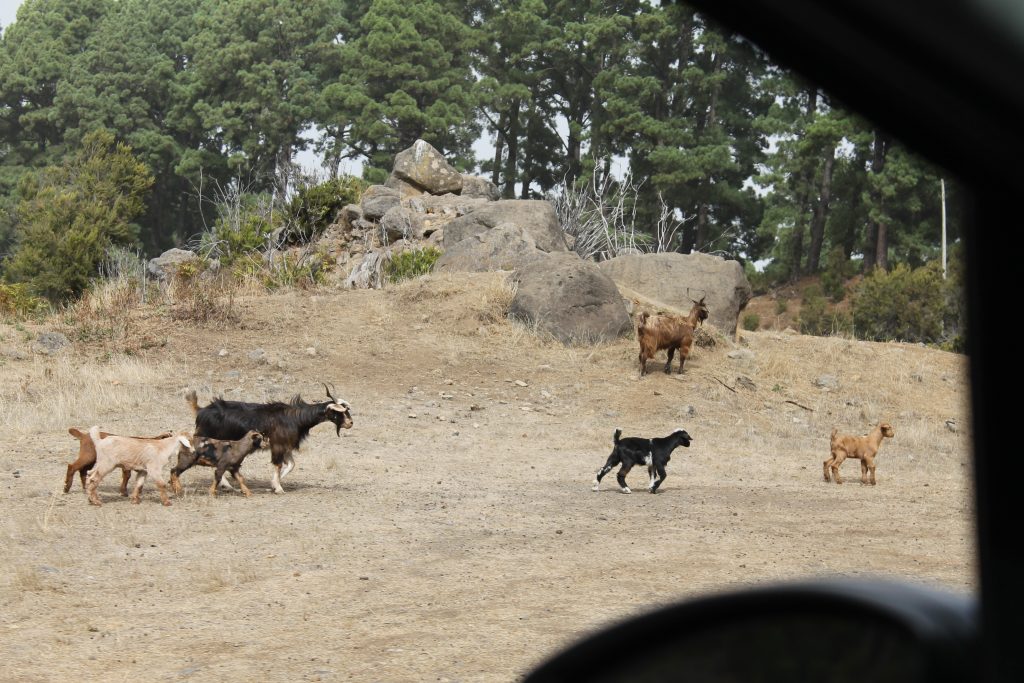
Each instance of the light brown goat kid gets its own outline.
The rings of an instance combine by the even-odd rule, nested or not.
[[[641,376],[645,375],[647,362],[660,350],[667,349],[668,358],[664,370],[666,374],[670,373],[674,353],[678,348],[680,355],[678,373],[682,373],[683,365],[689,354],[693,339],[694,330],[708,317],[709,313],[703,297],[698,301],[694,301],[688,316],[684,317],[665,314],[657,314],[652,316],[645,312],[640,314],[637,331],[640,348],[639,359]]]
[[[96,458],[95,446],[87,430],[83,430],[76,427],[70,427],[67,433],[79,440],[79,453],[75,461],[67,466],[67,470],[64,488],[64,493],[69,493],[76,472],[80,475],[81,483],[84,491],[86,486],[86,477],[95,464]],[[128,497],[127,487],[131,473],[130,469],[122,468],[122,480],[120,491],[122,496]],[[166,432],[150,437],[130,437],[133,438],[145,438],[158,439],[171,436],[172,432]],[[100,432],[100,436],[104,438],[111,435],[107,432]]]
[[[875,459],[883,439],[894,437],[893,427],[887,422],[881,422],[868,434],[863,436],[843,435],[838,435],[838,429],[833,429],[830,444],[830,458],[823,463],[824,478],[827,483],[831,481],[830,470],[836,484],[843,484],[842,480],[839,474],[839,468],[847,457],[861,460],[861,483],[875,485]]]
[[[98,485],[107,474],[117,467],[137,472],[135,485],[131,497],[131,503],[139,504],[140,492],[145,482],[147,475],[152,477],[159,491],[162,503],[166,506],[171,505],[167,492],[167,483],[164,481],[162,471],[168,464],[171,456],[183,449],[190,453],[194,451],[190,433],[181,433],[158,439],[141,438],[110,435],[102,438],[99,427],[93,426],[88,433],[95,446],[96,454],[96,464],[87,479],[86,491],[90,504],[98,506],[102,504],[97,494]]]

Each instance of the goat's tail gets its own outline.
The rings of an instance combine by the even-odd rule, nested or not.
[[[620,428],[616,428],[613,439],[616,444],[619,442],[622,431]]]
[[[833,443],[835,442],[837,433],[838,433],[838,428],[834,428],[831,433],[830,442]]]
[[[199,410],[196,391],[194,390],[189,390],[186,395],[186,400],[189,404],[194,414],[197,414]]]
[[[70,427],[67,432],[72,436],[80,440],[82,438],[86,435],[86,431],[84,431],[76,427]]]

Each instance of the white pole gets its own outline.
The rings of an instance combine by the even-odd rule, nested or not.
[[[946,279],[947,273],[947,258],[946,235],[946,203],[944,179],[940,179],[941,195],[942,237],[941,235],[942,251],[942,261],[943,279]]]

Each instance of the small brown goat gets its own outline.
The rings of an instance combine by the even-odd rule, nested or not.
[[[96,460],[96,453],[95,446],[87,431],[74,427],[68,428],[68,433],[79,440],[79,451],[77,459],[72,463],[68,465],[64,487],[64,493],[69,493],[75,474],[79,474],[83,489],[85,491],[87,475],[94,465]],[[132,470],[122,468],[122,480],[120,491],[122,496],[128,496],[127,487]],[[171,436],[171,432],[165,432],[152,437],[129,437],[133,438],[146,438],[159,439]],[[107,432],[100,432],[101,439],[111,435]]]
[[[665,314],[657,314],[652,316],[645,312],[640,313],[637,332],[640,345],[639,359],[641,376],[645,375],[647,362],[661,349],[667,349],[668,358],[664,370],[666,374],[670,373],[674,352],[678,349],[680,354],[679,365],[679,373],[681,374],[684,362],[688,357],[693,340],[693,334],[696,327],[702,324],[709,314],[703,297],[698,301],[694,301],[688,316],[684,317]]]
[[[162,476],[162,471],[169,461],[171,456],[183,449],[189,452],[193,451],[190,433],[182,433],[159,439],[136,438],[111,435],[103,438],[97,426],[91,427],[88,434],[94,443],[96,452],[96,464],[87,479],[86,491],[90,504],[98,506],[102,504],[97,494],[98,485],[107,474],[117,467],[137,472],[135,485],[131,497],[131,503],[139,504],[140,493],[147,476],[152,476],[159,491],[162,503],[166,506],[172,505],[166,491],[167,485]]]
[[[868,434],[863,436],[843,435],[838,435],[838,429],[833,429],[830,444],[830,458],[824,462],[823,472],[825,481],[830,482],[830,470],[836,484],[843,484],[838,469],[847,457],[861,460],[861,483],[875,485],[875,459],[883,439],[894,437],[893,427],[887,422],[881,422]]]
[[[223,480],[226,473],[230,472],[233,478],[238,482],[243,494],[247,497],[253,495],[239,470],[246,456],[259,449],[265,447],[267,440],[263,435],[254,430],[250,430],[239,440],[222,440],[205,437],[198,437],[193,441],[194,452],[179,454],[178,463],[171,473],[170,483],[176,494],[180,495],[183,490],[176,472],[178,468],[186,469],[196,464],[208,466],[216,468],[213,481],[210,487],[210,495],[216,496],[218,483],[227,484]]]

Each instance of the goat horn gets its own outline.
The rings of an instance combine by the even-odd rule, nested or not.
[[[336,402],[336,400],[329,389],[327,384],[322,382],[323,385],[328,398],[330,398],[332,402]]]

